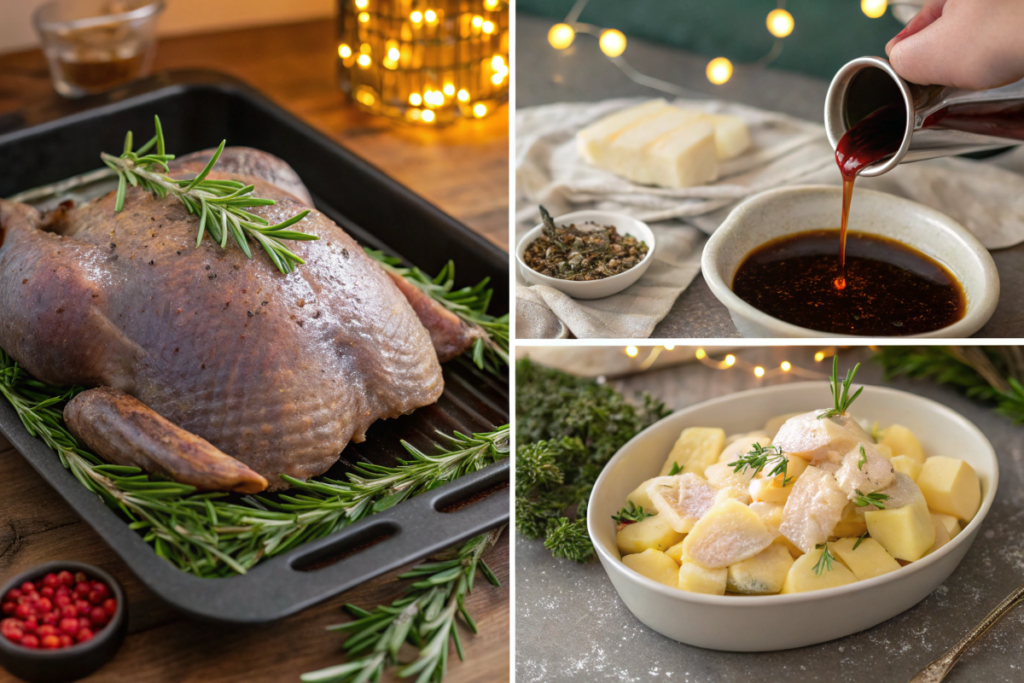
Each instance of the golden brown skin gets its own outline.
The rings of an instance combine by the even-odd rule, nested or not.
[[[223,453],[207,441],[174,425],[131,396],[110,387],[100,387],[80,393],[65,406],[64,417],[70,432],[114,464],[139,467],[148,472],[155,473],[202,490],[229,491],[241,493],[256,493],[267,489],[267,480],[237,460]]]
[[[484,337],[486,333],[481,328],[467,323],[398,274],[387,272],[398,288],[409,301],[423,325],[429,331],[434,348],[440,362],[444,363],[457,357],[471,348],[476,339]]]
[[[270,490],[288,488],[281,474],[305,480],[329,470],[349,441],[362,441],[369,426],[380,418],[397,417],[438,400],[444,381],[430,336],[397,286],[346,232],[316,210],[292,229],[319,235],[320,240],[287,244],[307,262],[290,275],[282,275],[255,243],[251,261],[234,243],[222,248],[208,237],[195,247],[198,222],[175,198],[160,199],[130,186],[123,212],[115,213],[113,192],[47,221],[32,208],[0,201],[0,346],[34,376],[53,385],[109,386],[131,395],[175,425],[203,439],[266,477]],[[277,205],[252,209],[274,224],[306,208],[294,196],[261,178],[213,172],[211,178],[231,177],[255,185],[255,196],[277,199]],[[192,158],[170,168],[173,175],[192,178],[200,161]],[[237,162],[239,168],[262,168],[284,163],[267,156],[262,162]],[[263,153],[225,149],[223,160]]]

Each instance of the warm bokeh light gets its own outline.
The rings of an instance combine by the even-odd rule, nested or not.
[[[730,367],[735,364],[736,360],[735,355],[729,354],[725,357],[724,362],[726,366]]]
[[[816,352],[814,358],[816,362],[820,362],[823,361],[825,357],[825,353],[821,351],[817,351],[819,352]]]
[[[455,90],[454,85],[450,83],[446,83],[443,87],[443,93],[447,96],[451,96],[455,94]]]
[[[467,102],[470,98],[469,92],[463,88],[458,91],[457,97],[460,102]]]
[[[719,85],[723,84],[729,81],[733,73],[733,65],[729,59],[722,57],[718,57],[709,62],[706,69],[706,74],[709,81],[714,84]]]
[[[480,28],[483,23],[483,17],[478,15],[473,17],[471,21],[473,28]]]
[[[783,361],[780,366],[782,370],[782,371],[786,372],[790,371],[792,367],[791,363],[787,361]]]
[[[784,9],[779,8],[772,11],[768,14],[766,22],[769,32],[774,36],[778,38],[784,38],[790,35],[794,28],[794,20],[792,15]]]
[[[566,49],[574,42],[575,34],[575,30],[570,25],[563,23],[553,25],[548,33],[548,40],[552,47],[559,50]]]
[[[411,93],[409,96],[409,103],[414,106],[420,106],[423,101],[421,95],[418,93]]]
[[[627,346],[625,351],[627,356],[633,358],[637,356],[639,352],[636,346],[631,345]]]
[[[475,117],[481,118],[487,114],[487,108],[485,104],[481,103],[474,104],[473,111]]]
[[[704,349],[699,347],[696,351],[695,355],[698,360],[702,360],[706,357],[706,353]]]
[[[423,110],[421,116],[422,120],[428,123],[433,122],[435,115],[433,111],[427,110]]]
[[[358,15],[358,19],[360,23],[365,23],[369,22],[370,18],[370,14],[366,12],[362,12]]]
[[[887,0],[861,0],[861,8],[864,14],[870,18],[880,18],[885,14],[887,7]]]
[[[765,372],[765,369],[761,366],[756,366],[754,369],[754,373],[756,377],[760,378],[764,376]]]
[[[435,23],[437,20],[437,13],[433,10],[427,10],[424,14],[424,19],[429,23]]]
[[[364,53],[365,54],[361,54],[357,60],[358,65],[362,68],[366,69],[371,65],[372,61],[370,56]]]
[[[369,2],[369,0],[355,0],[355,4],[356,8],[361,9],[367,9]]]
[[[622,32],[615,29],[607,29],[601,32],[599,39],[599,44],[600,48],[605,55],[612,58],[620,56],[626,50],[626,37]]]
[[[350,47],[346,44],[341,44],[338,49],[338,53],[341,58],[346,59],[352,55],[352,51]]]
[[[423,14],[419,11],[415,11],[410,14],[410,18],[413,23],[417,24],[422,23],[423,19]]]
[[[666,345],[664,346],[665,350],[670,351],[674,349],[675,347],[675,345],[673,345],[669,344],[671,345]]]
[[[495,29],[495,24],[490,21],[484,21],[481,27],[484,33],[490,34],[494,33]]]
[[[400,49],[393,47],[388,50],[387,56],[391,60],[397,62],[400,57]]]
[[[366,106],[372,106],[376,102],[376,98],[373,93],[365,90],[361,90],[357,95],[356,99],[362,104]]]
[[[500,4],[499,0],[484,0],[483,4],[485,9],[492,11],[497,10]]]

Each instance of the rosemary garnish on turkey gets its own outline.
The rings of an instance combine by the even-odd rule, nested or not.
[[[272,226],[266,219],[245,209],[276,204],[275,200],[253,196],[254,186],[230,179],[209,179],[208,175],[216,164],[226,144],[226,140],[221,143],[201,173],[192,179],[175,179],[170,177],[167,163],[176,157],[167,153],[160,119],[157,115],[154,119],[156,135],[138,149],[133,151],[133,133],[127,132],[123,153],[119,157],[101,152],[101,160],[119,176],[115,211],[120,212],[124,206],[128,184],[152,192],[162,199],[170,194],[183,203],[189,212],[200,217],[196,244],[197,248],[207,232],[222,248],[226,248],[230,235],[250,260],[252,255],[248,242],[251,238],[264,249],[276,267],[286,275],[306,261],[285,246],[283,240],[319,240],[318,236],[288,229],[311,213],[308,209]]]

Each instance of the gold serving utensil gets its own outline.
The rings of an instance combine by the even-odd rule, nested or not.
[[[985,633],[1000,619],[1008,613],[1019,603],[1024,600],[1024,584],[1009,595],[962,639],[939,658],[920,671],[908,683],[938,683],[944,679],[962,655]]]

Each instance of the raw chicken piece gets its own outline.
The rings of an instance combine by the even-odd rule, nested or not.
[[[841,466],[834,475],[840,487],[851,500],[856,496],[858,491],[866,495],[887,487],[894,482],[895,471],[888,459],[877,449],[871,444],[860,443],[844,456]]]
[[[679,533],[688,533],[697,521],[714,505],[718,490],[700,477],[692,473],[686,473],[679,475],[654,478],[648,487],[647,492],[659,515],[666,519],[671,527]]]
[[[786,502],[780,531],[788,539],[806,553],[812,551],[817,544],[824,543],[842,518],[848,499],[834,478],[829,474],[814,466],[809,466],[797,481],[793,490]]]
[[[803,458],[817,464],[822,461],[840,464],[844,455],[860,442],[873,443],[871,438],[851,416],[845,415],[819,419],[819,415],[827,411],[818,410],[791,418],[783,424],[773,441],[773,445],[782,449],[785,453]]]

